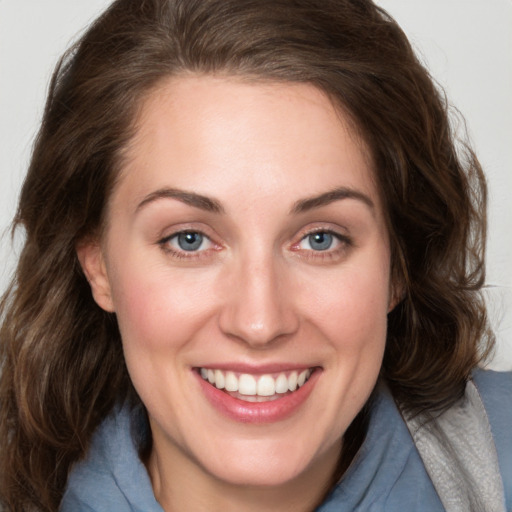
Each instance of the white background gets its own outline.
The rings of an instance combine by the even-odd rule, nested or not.
[[[512,205],[512,67],[512,0],[377,0],[400,23],[438,83],[446,89],[450,101],[466,118],[469,134],[488,176],[490,197],[487,278],[490,314],[499,341],[497,353],[492,365],[495,369],[512,369]],[[15,209],[17,197],[28,162],[32,143],[42,114],[45,96],[51,72],[59,57],[85,26],[108,4],[111,0],[0,0],[0,290],[5,290],[16,259],[16,250],[11,243],[7,231]]]

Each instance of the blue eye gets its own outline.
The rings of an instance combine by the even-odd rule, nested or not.
[[[331,248],[336,240],[333,234],[326,232],[317,232],[307,235],[304,240],[308,242],[309,248],[315,251],[325,251]]]
[[[206,235],[202,231],[182,230],[158,240],[158,244],[167,255],[177,259],[184,259],[192,261],[198,258],[205,258],[211,256],[211,251],[219,247]]]
[[[195,232],[183,232],[174,236],[173,239],[175,239],[177,244],[179,248],[185,251],[196,251],[202,247],[204,241],[204,237],[201,233]]]
[[[183,232],[178,232],[173,235],[166,237],[159,241],[159,243],[163,248],[177,254],[202,252],[211,248],[212,248],[213,244],[209,238],[201,232],[193,231],[181,231]]]

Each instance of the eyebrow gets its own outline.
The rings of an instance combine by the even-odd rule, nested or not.
[[[218,201],[212,198],[192,192],[171,188],[162,188],[147,195],[138,205],[135,211],[138,211],[142,208],[151,203],[161,199],[175,199],[182,202],[187,205],[206,211],[216,213],[225,213],[224,209]]]
[[[296,214],[301,213],[324,206],[336,201],[346,199],[354,199],[360,201],[369,207],[373,211],[375,207],[374,203],[368,196],[361,192],[347,187],[339,187],[316,196],[314,196],[297,201],[294,205],[291,211]]]
[[[184,203],[190,206],[214,213],[226,213],[220,202],[213,198],[192,192],[171,188],[162,188],[147,195],[137,206],[136,211],[138,211],[147,205],[161,199],[175,199]],[[340,187],[315,196],[305,198],[297,201],[291,209],[291,213],[295,214],[302,213],[327,205],[339,200],[348,199],[355,199],[361,201],[373,210],[375,206],[372,200],[366,195],[356,190],[346,187]]]

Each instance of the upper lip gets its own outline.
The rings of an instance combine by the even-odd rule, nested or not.
[[[227,372],[229,371],[237,373],[242,373],[256,375],[279,373],[284,372],[299,371],[316,368],[319,366],[315,364],[302,364],[278,362],[262,364],[250,364],[237,362],[229,363],[223,362],[225,363],[209,363],[195,366],[195,368],[216,369]]]

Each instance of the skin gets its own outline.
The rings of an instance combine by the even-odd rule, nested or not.
[[[126,162],[108,205],[107,223],[101,240],[80,246],[78,254],[98,305],[117,314],[128,369],[134,385],[148,410],[154,443],[148,467],[156,497],[165,510],[311,510],[323,496],[342,449],[342,435],[371,394],[380,370],[385,343],[387,314],[393,306],[390,278],[390,251],[382,204],[374,182],[369,153],[344,116],[319,89],[303,84],[246,83],[230,77],[187,76],[167,80],[151,93],[144,104]],[[215,367],[220,364],[265,365],[275,363],[319,368],[309,397],[292,415],[280,421],[258,424],[238,422],[216,410],[202,393],[193,367]],[[186,230],[205,234],[203,245],[196,252],[180,249],[175,233]],[[329,249],[317,251],[309,236],[312,231],[335,232]],[[177,190],[209,197],[216,211],[204,207]],[[324,196],[332,190],[350,190],[354,197]],[[311,197],[323,197],[320,205],[306,202]]]

